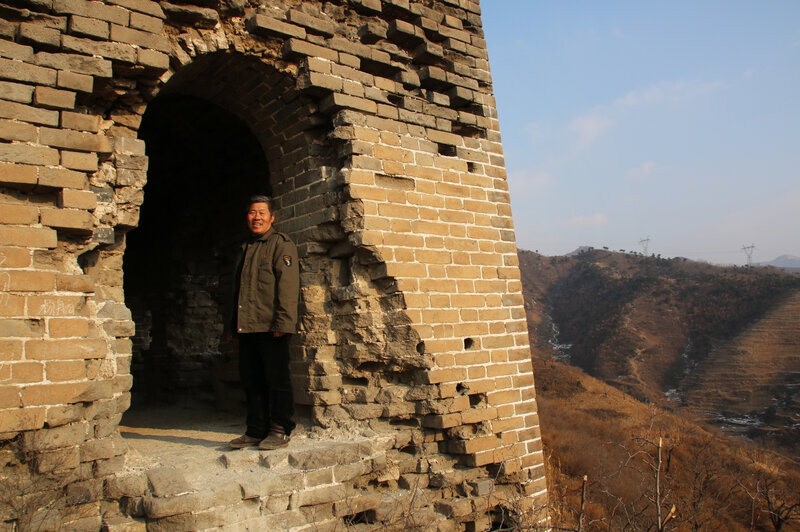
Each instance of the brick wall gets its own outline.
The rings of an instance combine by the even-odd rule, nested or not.
[[[24,0],[3,6],[0,30],[0,427],[7,452],[32,458],[38,473],[65,473],[64,483],[90,483],[78,514],[62,511],[61,523],[99,523],[104,481],[123,466],[125,447],[115,428],[130,403],[133,318],[126,304],[123,269],[127,233],[139,224],[149,163],[139,129],[152,101],[169,97],[202,98],[245,124],[267,161],[268,188],[279,200],[279,228],[293,236],[301,254],[302,330],[293,344],[293,383],[304,412],[323,428],[356,423],[409,433],[409,438],[497,481],[541,498],[545,493],[541,441],[504,162],[478,3],[468,0],[352,0],[337,2],[265,1],[258,9],[227,1],[221,8],[143,0]],[[218,317],[225,315],[221,294],[193,313],[215,330],[202,342],[209,357],[223,360],[234,348],[218,340]],[[208,292],[208,281],[193,277],[182,295]],[[259,181],[237,181],[221,193],[242,192]],[[230,232],[211,243],[221,249],[234,244]],[[141,334],[150,326],[143,312],[136,316]],[[225,269],[217,262],[207,279]],[[141,294],[128,292],[128,306]]]

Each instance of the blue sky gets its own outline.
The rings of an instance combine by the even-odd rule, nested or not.
[[[640,240],[649,237],[648,252],[730,264],[747,263],[742,247],[754,243],[753,262],[769,261],[783,254],[800,255],[800,1],[635,1],[481,0],[482,16],[488,45],[519,247],[551,255],[566,253],[582,245],[642,251]]]

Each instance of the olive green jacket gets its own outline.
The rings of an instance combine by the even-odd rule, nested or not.
[[[270,228],[266,233],[252,242],[244,244],[236,268],[237,274],[234,279],[234,310],[233,321],[234,331],[241,333],[271,332],[293,333],[297,332],[299,289],[299,271],[296,245],[286,235]]]

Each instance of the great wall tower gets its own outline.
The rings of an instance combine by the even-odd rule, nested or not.
[[[543,455],[506,174],[478,1],[468,0],[104,0],[0,0],[0,468],[0,529],[139,530],[330,530],[355,529],[488,530],[499,516],[520,515],[546,501]],[[236,347],[222,335],[232,275],[231,252],[241,237],[243,199],[253,192],[270,193],[278,200],[278,227],[297,242],[301,259],[301,333],[293,340],[292,365],[296,402],[309,435],[278,452],[218,451],[207,478],[183,478],[179,467],[132,468],[128,443],[120,434],[120,420],[132,405],[188,402],[209,409],[238,404],[237,386],[229,371]]]

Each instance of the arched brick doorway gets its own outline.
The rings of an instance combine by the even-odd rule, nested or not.
[[[317,114],[314,103],[296,93],[294,77],[252,57],[226,52],[201,56],[174,75],[148,105],[139,130],[139,138],[145,141],[148,164],[145,196],[138,227],[128,234],[125,258],[125,297],[136,324],[131,372],[134,378],[132,405],[213,402],[225,407],[235,405],[238,395],[234,345],[224,339],[224,329],[229,313],[233,263],[237,247],[244,235],[243,201],[253,193],[269,193],[278,199],[278,229],[291,234],[299,244],[310,237],[301,230],[310,223],[304,203],[315,197],[306,185],[335,163],[327,146],[328,120]]]

